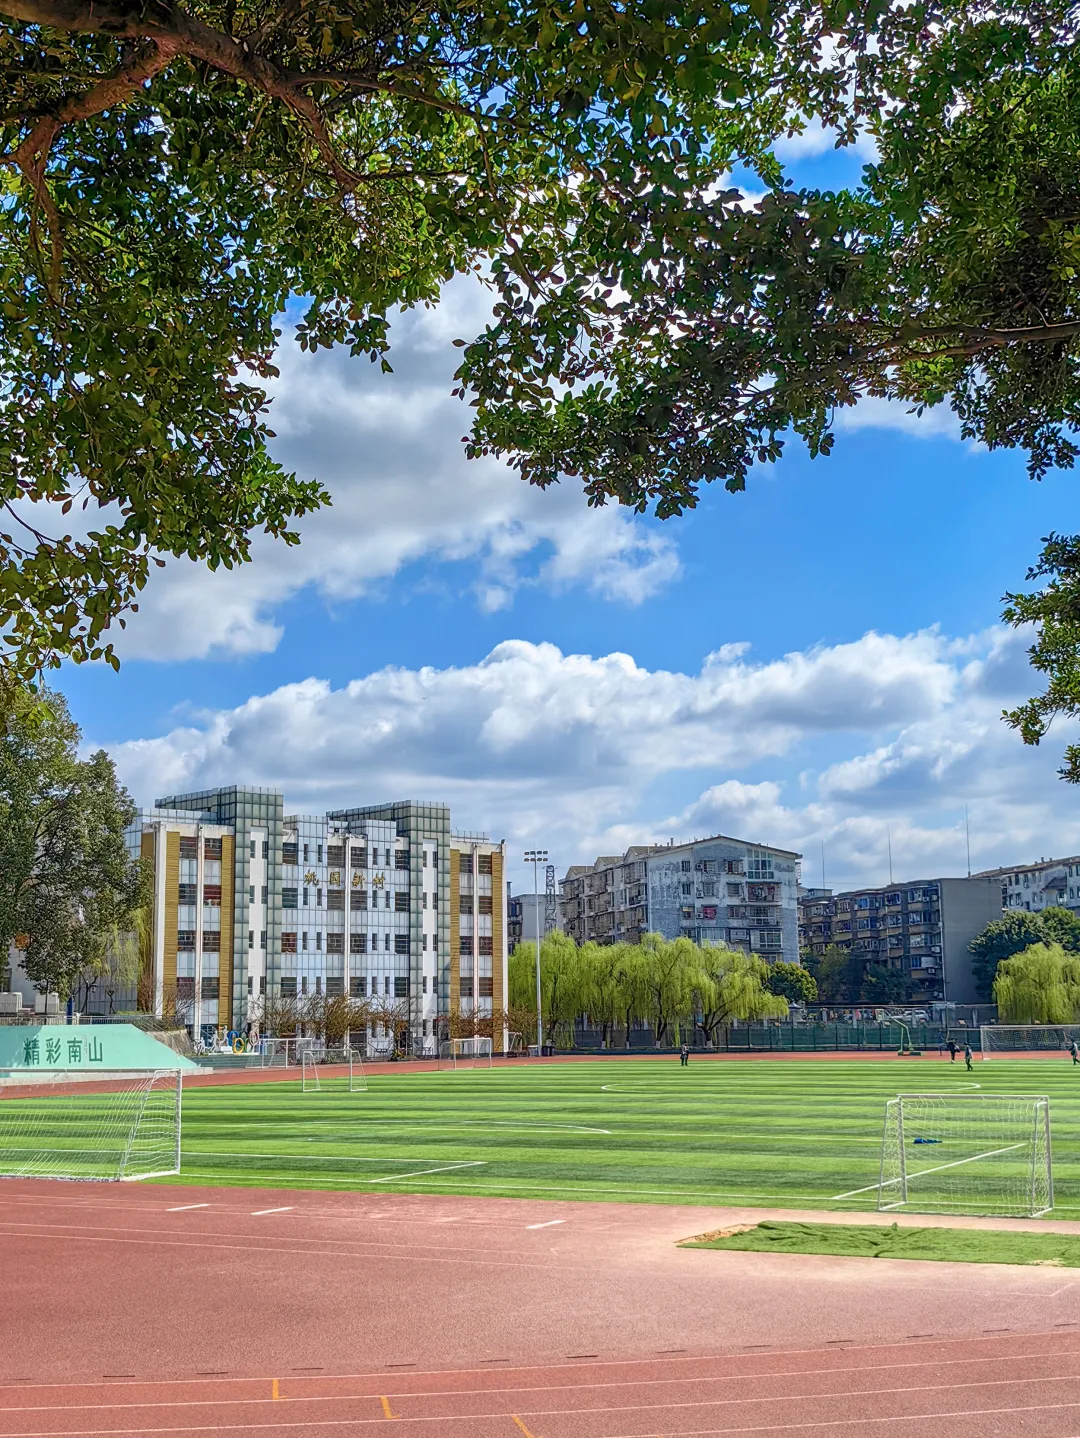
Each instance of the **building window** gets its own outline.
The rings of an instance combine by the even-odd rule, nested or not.
[[[725,874],[740,875],[743,873],[743,860],[725,860],[723,864],[723,870]]]
[[[366,933],[357,933],[355,932],[350,935],[350,952],[354,954],[362,954],[367,952],[367,937]]]
[[[692,869],[692,865],[691,860],[685,859],[681,861],[681,872],[686,873],[690,873]]]
[[[281,934],[281,952],[293,954],[297,952],[297,940],[298,936],[296,931],[283,931]]]
[[[254,885],[249,885],[249,903],[254,905],[255,897],[255,889]]]
[[[469,977],[462,977],[459,982],[460,988],[460,997],[472,999],[473,995],[473,980],[471,976]]]
[[[283,864],[296,864],[299,862],[298,843],[285,842],[282,847],[282,860]]]
[[[344,845],[328,845],[327,850],[327,861],[328,865],[332,866],[336,865],[340,867],[344,864]]]
[[[480,998],[493,997],[493,977],[480,975],[478,979],[478,995]]]
[[[493,895],[477,895],[478,899],[478,912],[481,914],[487,914],[489,915],[493,913]]]
[[[260,932],[260,949],[265,952],[266,946],[266,930]]]
[[[301,951],[307,951],[308,947],[308,931],[301,931]]]
[[[491,854],[477,854],[477,873],[490,875],[493,871]]]
[[[391,906],[391,894],[390,890],[385,890],[384,897],[384,907],[389,910]]]
[[[256,842],[253,838],[250,842],[250,857],[256,857]]]
[[[323,908],[323,891],[321,887],[316,889],[316,907]]]
[[[427,952],[428,948],[428,936],[425,932],[422,936],[422,947],[424,952]]]
[[[297,981],[295,977],[282,977],[280,981],[280,991],[282,998],[295,998],[297,994]]]
[[[426,868],[428,864],[428,854],[426,850],[422,850],[422,866]]]
[[[305,908],[309,906],[309,888],[304,885],[302,893],[302,904]]]
[[[407,954],[409,951],[409,938],[407,934],[396,934],[394,937],[394,951],[398,954]]]
[[[178,939],[177,944],[178,950],[189,951],[194,951],[196,934],[194,930],[180,930],[178,933]]]
[[[317,952],[321,952],[323,947],[322,942],[322,931],[316,931],[315,938],[315,947]]]
[[[265,975],[259,977],[259,992],[260,996],[265,996],[266,990],[266,980]]]
[[[368,906],[366,889],[355,889],[350,892],[350,909],[353,911],[361,911],[366,910]]]
[[[681,883],[681,892],[684,897],[691,897],[693,893],[693,887],[692,883]]]
[[[282,887],[282,908],[295,910],[298,906],[298,891],[296,887]]]
[[[465,914],[470,915],[474,913],[473,894],[461,894],[459,897],[459,914]]]
[[[391,934],[387,932],[384,938],[384,951],[389,952],[391,947]]]
[[[327,933],[326,940],[326,952],[329,954],[340,954],[344,953],[344,933]]]
[[[197,859],[198,855],[198,840],[193,837],[189,837],[181,836],[179,842],[179,857],[182,859]]]
[[[362,976],[352,976],[350,980],[350,996],[354,998],[362,998],[367,996],[367,977]]]
[[[205,905],[220,906],[222,898],[221,884],[210,884],[208,883],[204,885],[203,898]]]
[[[394,896],[394,907],[396,912],[409,912],[409,895],[407,891],[401,890],[397,890]]]
[[[410,866],[409,863],[409,851],[406,849],[400,849],[395,852],[394,859],[396,869],[402,871],[408,871]]]
[[[307,976],[302,976],[300,983],[300,991],[302,995],[306,995],[308,991],[308,980]]]
[[[473,941],[471,936],[460,936],[458,947],[460,956],[472,956],[473,952]]]
[[[222,842],[221,838],[204,838],[204,858],[219,860],[222,858]]]
[[[253,978],[249,976],[247,980],[247,991],[249,996],[253,995]]]
[[[485,955],[489,956],[493,954],[493,940],[492,936],[478,935],[478,952],[481,956]]]
[[[321,864],[323,860],[323,845],[321,842],[317,844],[317,862]]]
[[[263,904],[266,904],[268,900],[268,886],[264,884],[261,888],[261,900]]]
[[[351,851],[351,866],[355,869],[362,869],[367,867],[367,850],[365,846],[360,848],[353,848]]]
[[[197,883],[181,883],[178,887],[178,903],[183,904],[187,903],[194,904],[197,900]]]
[[[306,842],[303,845],[303,862],[306,864],[309,860],[309,846]]]
[[[201,981],[200,993],[203,999],[219,999],[219,979],[216,977],[204,977]]]
[[[331,911],[344,911],[345,905],[345,895],[344,890],[339,889],[328,891],[327,898],[327,909]]]
[[[326,995],[328,998],[341,997],[344,995],[344,980],[343,976],[328,976],[326,980]]]
[[[202,938],[202,950],[204,953],[211,952],[219,952],[221,947],[220,941],[221,939],[220,931],[212,931],[204,930]]]
[[[315,978],[315,993],[318,997],[322,995],[322,977],[318,974]]]
[[[248,948],[250,952],[254,949],[254,930],[248,930]]]
[[[397,998],[404,998],[408,997],[408,977],[405,975],[396,975],[394,978],[394,996]]]

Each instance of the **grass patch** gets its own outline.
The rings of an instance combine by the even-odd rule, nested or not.
[[[954,1262],[987,1263],[1080,1268],[1080,1236],[990,1230],[830,1224],[768,1220],[744,1230],[702,1235],[678,1245],[685,1248]]]

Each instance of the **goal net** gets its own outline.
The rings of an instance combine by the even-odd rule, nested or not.
[[[493,1045],[491,1037],[475,1036],[471,1037],[452,1039],[442,1045],[441,1059],[446,1061],[446,1067],[455,1070],[473,1068],[491,1068]]]
[[[1052,1168],[1047,1096],[959,1094],[902,1094],[886,1103],[877,1209],[1001,1216],[1038,1216],[1053,1207]]]
[[[519,1032],[508,1032],[506,1038],[506,1053],[508,1056],[513,1055],[521,1055],[524,1051],[522,1040],[522,1034]]]
[[[321,1084],[319,1072],[319,1066],[315,1055],[311,1049],[304,1048],[301,1054],[302,1078],[302,1091],[306,1093],[311,1091],[317,1092],[321,1090]]]
[[[180,1166],[182,1074],[177,1070],[104,1073],[45,1068],[38,1070],[0,1069],[0,1176],[109,1181],[135,1180],[179,1173]]]
[[[1036,1053],[1059,1053],[1069,1050],[1074,1041],[1080,1045],[1080,1025],[993,1025],[980,1028],[981,1052],[982,1058],[986,1060],[1011,1054]]]
[[[349,1093],[367,1092],[367,1081],[361,1050],[346,1047],[344,1054],[345,1060],[348,1064]]]

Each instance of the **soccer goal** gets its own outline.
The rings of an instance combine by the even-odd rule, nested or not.
[[[915,1212],[1034,1217],[1049,1211],[1053,1205],[1049,1102],[1046,1096],[953,1094],[904,1094],[886,1103],[877,1208],[882,1211],[907,1210]]]
[[[178,1069],[108,1073],[58,1069],[25,1070],[0,1068],[0,1176],[107,1181],[128,1181],[174,1174],[180,1170],[182,1075]]]
[[[521,1032],[508,1032],[506,1038],[506,1052],[507,1056],[519,1056],[524,1053]]]
[[[345,1058],[348,1064],[349,1076],[349,1093],[367,1092],[367,1080],[361,1050],[348,1047],[345,1050]]]
[[[460,1069],[492,1068],[493,1041],[490,1037],[480,1036],[463,1038],[454,1038],[442,1045],[441,1059],[446,1062],[446,1066],[456,1071]]]
[[[1059,1053],[1069,1050],[1074,1040],[1080,1045],[1080,1025],[993,1025],[980,1028],[981,1057],[985,1060],[1024,1053]]]
[[[302,1076],[302,1089],[304,1093],[321,1091],[321,1084],[319,1072],[319,1066],[312,1051],[308,1049],[304,1049],[301,1056]]]

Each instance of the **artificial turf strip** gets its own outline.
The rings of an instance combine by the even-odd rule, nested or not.
[[[392,1191],[522,1198],[870,1211],[876,1206],[885,1100],[903,1091],[1049,1094],[1051,1105],[1056,1216],[1080,1218],[1080,1072],[1064,1057],[979,1063],[973,1075],[946,1060],[693,1060],[685,1069],[672,1059],[619,1059],[543,1064],[497,1065],[491,1069],[369,1074],[367,1093],[349,1094],[347,1079],[323,1079],[321,1092],[304,1094],[299,1080],[185,1089],[183,1101],[183,1153],[180,1183],[324,1189],[374,1193]]]
[[[1080,1267],[1080,1236],[991,1230],[831,1224],[766,1220],[746,1231],[702,1236],[678,1245],[686,1248],[937,1261],[1072,1267]]]

